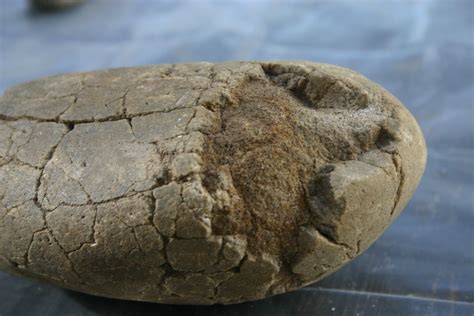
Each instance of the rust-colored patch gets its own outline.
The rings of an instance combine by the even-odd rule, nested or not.
[[[312,154],[317,146],[317,139],[301,139],[306,133],[301,132],[294,113],[299,107],[299,102],[289,91],[266,80],[254,80],[245,83],[234,93],[239,101],[237,105],[229,105],[221,110],[221,132],[210,137],[205,160],[208,164],[205,172],[206,178],[204,183],[211,192],[215,191],[217,178],[216,171],[221,166],[227,165],[230,169],[235,187],[241,199],[240,205],[234,206],[233,210],[220,209],[214,212],[213,229],[218,234],[244,233],[248,235],[249,249],[257,253],[266,252],[277,254],[291,254],[296,245],[297,230],[302,221],[309,216],[305,200],[304,186],[315,167]]]

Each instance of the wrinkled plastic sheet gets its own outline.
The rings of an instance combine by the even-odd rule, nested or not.
[[[194,315],[471,315],[474,311],[474,241],[473,179],[474,27],[474,1],[429,1],[203,1],[90,0],[82,6],[64,12],[44,14],[28,10],[26,3],[16,0],[2,0],[0,10],[0,92],[13,84],[51,74],[144,64],[201,61],[283,59],[302,59],[336,64],[354,69],[387,88],[407,106],[420,123],[429,147],[429,157],[426,172],[418,190],[401,216],[368,251],[328,278],[300,290],[261,301],[229,306],[176,306],[123,301],[95,297],[0,273],[0,315],[158,315],[183,313]]]

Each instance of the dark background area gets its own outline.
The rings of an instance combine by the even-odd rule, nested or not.
[[[474,148],[473,144],[474,104],[474,0],[397,1],[386,0],[360,1],[281,1],[249,0],[232,1],[86,0],[83,5],[66,11],[46,14],[28,9],[26,1],[0,0],[0,93],[11,85],[43,76],[67,72],[149,64],[206,61],[284,59],[301,59],[335,64],[353,69],[384,86],[400,99],[416,117],[425,135],[430,150],[426,172],[418,190],[401,216],[369,250],[339,271],[320,282],[294,292],[255,302],[231,306],[175,306],[112,300],[73,292],[0,273],[0,316],[27,315],[202,315],[474,315]]]

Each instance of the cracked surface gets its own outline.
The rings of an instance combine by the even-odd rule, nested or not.
[[[318,280],[340,267],[369,247],[400,213],[414,191],[422,175],[426,159],[426,148],[423,137],[414,119],[399,101],[373,82],[349,70],[329,65],[301,62],[262,63],[237,62],[220,64],[203,63],[118,69],[50,77],[26,83],[9,89],[0,99],[0,269],[43,280],[71,289],[109,297],[177,304],[228,304],[257,299],[295,289]]]

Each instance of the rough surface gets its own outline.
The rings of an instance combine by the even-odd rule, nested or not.
[[[424,169],[426,154],[424,139],[413,117],[394,97],[377,85],[352,71],[335,66],[302,62],[254,63],[236,62],[220,64],[203,63],[119,69],[51,77],[9,88],[0,101],[0,267],[6,271],[48,281],[61,286],[93,294],[118,298],[180,304],[228,304],[257,299],[295,289],[322,278],[364,251],[399,214],[416,188]]]

